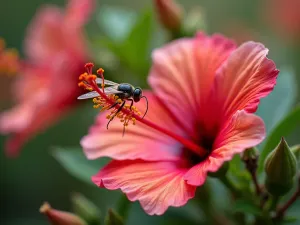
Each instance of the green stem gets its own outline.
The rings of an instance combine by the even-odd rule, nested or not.
[[[228,177],[228,176],[225,175],[225,176],[220,177],[219,180],[223,183],[225,187],[227,187],[235,198],[237,198],[241,196],[241,192],[240,191],[235,185]]]
[[[126,195],[123,194],[118,202],[117,207],[117,211],[121,217],[122,217],[125,222],[128,216],[131,204],[131,202],[127,199]]]
[[[292,196],[282,207],[277,210],[277,213],[276,218],[278,219],[283,218],[285,214],[288,209],[300,196],[300,184],[298,188],[298,189]],[[300,177],[299,180],[300,182]]]
[[[279,197],[277,196],[273,196],[271,200],[269,211],[275,211],[276,210],[279,199]]]

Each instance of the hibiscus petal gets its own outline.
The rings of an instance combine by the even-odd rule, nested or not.
[[[33,136],[40,132],[46,128],[52,123],[58,119],[59,117],[63,115],[64,111],[61,109],[49,110],[48,105],[37,109],[35,105],[28,105],[22,106],[14,108],[9,111],[0,114],[0,133],[6,134],[8,133],[12,133],[7,142],[5,146],[5,150],[7,155],[13,157],[18,156],[22,146]]]
[[[33,119],[32,117],[34,112],[34,108],[29,104],[24,104],[16,106],[8,111],[2,112],[0,115],[0,133],[4,134],[8,134],[12,132],[19,132],[23,130],[29,125],[31,120]]]
[[[80,29],[87,21],[94,7],[94,0],[69,0],[65,14],[62,10],[55,6],[45,6],[40,9],[30,25],[28,30],[28,34],[25,41],[25,50],[30,59],[34,60],[35,63],[51,62],[50,58],[55,58],[55,55],[63,51],[69,52],[74,60],[83,60],[82,58],[87,57],[85,41],[82,30]]]
[[[95,0],[69,0],[68,3],[66,13],[66,17],[65,19],[66,25],[72,25],[77,27],[81,27],[82,26],[86,23],[95,7]]]
[[[188,184],[200,186],[206,181],[207,172],[214,172],[218,170],[226,160],[227,161],[231,160],[233,156],[237,153],[241,153],[246,149],[258,145],[265,137],[265,128],[264,123],[261,118],[253,114],[246,113],[245,111],[238,111],[232,118],[228,125],[223,128],[218,135],[214,143],[213,150],[209,157],[189,170],[184,177],[187,181]]]
[[[196,187],[189,185],[184,181],[183,176],[186,171],[186,168],[180,168],[179,163],[173,162],[147,162],[140,160],[131,161],[128,160],[124,161],[113,161],[101,170],[92,179],[95,184],[101,187],[104,187],[111,190],[120,189],[126,194],[129,200],[134,201],[139,200],[145,212],[151,215],[162,215],[167,209],[170,206],[178,207],[186,204],[189,199],[194,197]]]
[[[56,53],[60,51],[64,47],[64,42],[62,36],[61,23],[64,17],[62,11],[58,7],[52,6],[43,6],[37,13],[32,22],[29,26],[27,31],[27,35],[25,41],[25,51],[28,57],[36,63],[44,63],[52,57]]]
[[[106,125],[108,121],[105,114],[101,113],[98,117],[95,125],[90,130],[89,134],[81,139],[81,144],[88,159],[95,159],[99,157],[110,157],[119,160],[130,159],[161,160],[176,160],[179,156],[180,145],[176,141],[165,135],[137,121],[135,125],[129,125],[126,129],[124,137],[122,137],[123,129],[123,125],[116,119],[110,123],[108,131]],[[150,121],[176,133],[183,136],[183,132],[172,118],[168,112],[164,110],[157,98],[150,92],[143,93],[147,96],[149,103],[149,109],[145,118]],[[146,106],[145,102],[142,100],[135,105],[143,114],[145,110]]]
[[[154,51],[153,56],[153,66],[150,73],[149,82],[155,93],[158,97],[164,101],[169,110],[177,117],[177,119],[189,134],[193,133],[195,127],[194,125],[199,115],[199,109],[201,109],[201,99],[205,99],[210,90],[216,71],[228,56],[235,48],[235,44],[231,41],[220,35],[213,35],[211,38],[201,33],[194,38],[186,38],[174,41],[164,47]]]
[[[58,118],[63,116],[71,106],[70,102],[67,102],[73,99],[68,94],[66,99],[61,99],[56,96],[60,92],[55,92],[55,95],[52,94],[54,92],[48,92],[44,89],[40,89],[33,95],[25,101],[16,106],[9,110],[0,114],[0,133],[5,134],[11,133],[11,137],[7,141],[5,149],[7,154],[10,156],[17,156],[22,147],[30,138],[43,130],[48,127],[58,119]]]
[[[239,47],[228,59],[226,63],[225,62],[217,73],[214,86],[213,91],[214,109],[210,111],[218,111],[223,118],[223,122],[234,114],[238,110],[244,109],[248,112],[252,113],[256,111],[261,97],[264,97],[272,91],[276,83],[276,79],[279,72],[276,67],[273,61],[269,60],[266,56],[268,53],[268,49],[263,46],[262,44],[253,42],[247,42]]]

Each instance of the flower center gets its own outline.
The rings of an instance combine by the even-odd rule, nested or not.
[[[199,145],[204,149],[205,149],[206,154],[202,156],[199,155],[189,149],[185,147],[183,149],[182,156],[185,160],[186,159],[190,166],[193,166],[198,164],[206,159],[212,151],[213,149],[214,138],[209,137],[204,135],[199,143]]]

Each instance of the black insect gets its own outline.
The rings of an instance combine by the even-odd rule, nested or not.
[[[146,102],[146,110],[142,118],[147,114],[148,108],[148,101],[146,96],[143,96],[142,89],[138,87],[134,88],[131,84],[125,83],[123,83],[119,84],[112,81],[106,80],[104,80],[104,84],[110,86],[105,88],[104,89],[104,94],[108,95],[112,94],[117,96],[118,98],[122,100],[122,102],[121,103],[117,101],[107,109],[110,109],[114,107],[118,104],[122,104],[121,105],[116,112],[110,119],[107,125],[107,130],[109,125],[109,124],[114,118],[122,109],[125,106],[126,100],[131,101],[130,107],[130,111],[132,107],[134,102],[138,102],[143,98],[145,98]],[[80,99],[86,99],[98,97],[101,95],[96,91],[92,91],[90,92],[82,95],[77,98]],[[98,84],[102,84],[102,79],[97,77],[96,82]]]

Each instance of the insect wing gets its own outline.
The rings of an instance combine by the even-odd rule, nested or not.
[[[95,92],[97,91],[93,91],[88,93],[78,96],[80,97],[76,98],[80,100],[85,99],[94,98],[100,96],[99,93]]]
[[[104,89],[104,93],[107,95],[109,94],[113,94],[124,93],[121,91],[117,90],[118,85],[113,85],[115,86],[108,87]]]
[[[88,99],[98,97],[101,95],[99,93],[95,91],[90,91],[92,92],[89,92],[79,96],[77,99],[79,100]],[[117,90],[118,84],[115,85],[110,87],[105,88],[104,90],[104,94],[109,95],[109,94],[113,94],[124,93],[121,91]]]
[[[104,80],[104,84],[107,85],[117,85],[119,84],[112,81],[108,80]],[[96,83],[98,84],[102,84],[102,79],[100,78],[96,78]]]

